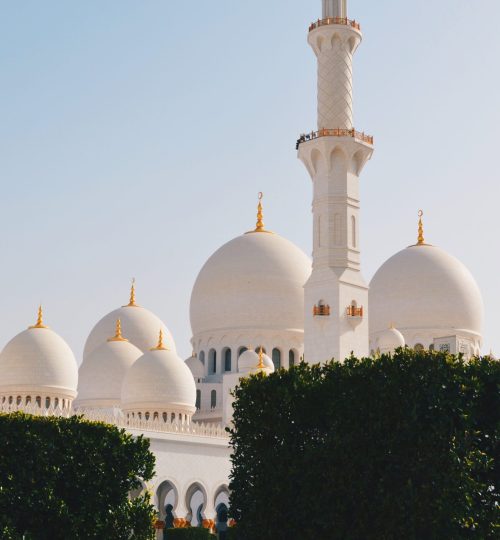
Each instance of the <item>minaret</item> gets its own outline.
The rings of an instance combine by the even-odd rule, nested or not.
[[[359,229],[359,175],[373,151],[373,138],[355,130],[353,126],[352,65],[353,56],[362,39],[359,23],[347,19],[347,0],[323,0],[323,19],[311,24],[307,41],[316,54],[318,65],[318,130],[300,137],[298,141],[298,154],[313,180],[313,271],[305,287],[305,360],[309,363],[323,362],[332,359],[343,360],[353,352],[358,356],[368,355],[369,351],[368,304],[368,288],[360,270]]]

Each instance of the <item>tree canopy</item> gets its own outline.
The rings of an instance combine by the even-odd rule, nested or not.
[[[0,414],[0,438],[2,445],[0,456],[0,537],[6,539],[21,539],[23,535],[32,540],[86,539],[127,539],[145,540],[153,537],[152,522],[155,515],[147,494],[130,500],[129,493],[141,487],[140,479],[147,481],[153,477],[155,460],[149,449],[149,441],[141,437],[135,437],[118,428],[102,423],[88,422],[79,417],[64,418],[31,416],[22,413]]]
[[[333,540],[392,539],[498,538],[500,534],[500,363],[489,358],[469,360],[443,353],[400,349],[393,355],[384,355],[379,358],[348,359],[343,363],[331,362],[323,366],[300,365],[289,370],[280,370],[267,377],[260,374],[243,380],[235,391],[234,426],[230,431],[233,446],[230,509],[238,524],[238,539],[328,538]]]

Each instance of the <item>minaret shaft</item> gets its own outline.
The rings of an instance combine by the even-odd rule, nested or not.
[[[313,181],[313,268],[311,276],[305,286],[305,360],[311,363],[323,362],[335,358],[343,361],[352,351],[360,357],[369,354],[368,305],[368,288],[361,273],[359,241],[359,217],[360,211],[359,176],[373,150],[371,138],[353,130],[352,65],[353,56],[362,39],[358,24],[347,19],[346,0],[323,0],[323,20],[311,25],[308,40],[317,57],[318,65],[318,132],[299,139],[299,157],[304,163]]]
[[[343,18],[347,18],[347,0],[323,0],[323,19],[330,17]]]

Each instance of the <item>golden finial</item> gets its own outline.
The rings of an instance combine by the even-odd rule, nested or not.
[[[424,214],[422,210],[419,210],[418,214],[419,218],[418,229],[418,238],[417,245],[425,245],[424,234],[423,223],[422,218]]]
[[[139,307],[136,303],[136,299],[135,282],[137,281],[133,277],[131,286],[129,303],[128,305],[122,307]]]
[[[164,350],[168,350],[168,348],[164,345],[163,338],[164,338],[163,331],[161,328],[159,332],[159,337],[157,346],[149,350],[152,350],[150,351]]]
[[[259,363],[257,367],[259,369],[265,369],[266,366],[265,365],[263,361],[263,352],[262,345],[259,350]]]
[[[258,203],[257,219],[255,232],[261,232],[265,230],[264,228],[263,217],[263,208],[262,204],[263,194],[262,192],[259,192],[258,197],[259,202]]]
[[[122,336],[121,324],[121,320],[117,318],[115,336],[108,339],[107,341],[110,342],[126,342],[129,341]]]
[[[267,231],[264,224],[263,219],[263,204],[262,206],[263,193],[259,191],[258,197],[257,218],[256,227],[253,231],[249,231],[249,232],[254,233],[270,233],[270,231]]]
[[[43,312],[42,305],[40,305],[38,309],[38,312],[37,321],[35,325],[28,327],[31,329],[47,329],[48,327],[43,324]]]

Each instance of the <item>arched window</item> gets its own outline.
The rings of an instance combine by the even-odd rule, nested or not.
[[[209,374],[215,374],[217,371],[217,354],[214,348],[209,351]]]
[[[56,397],[54,401],[54,407],[57,408],[59,404],[59,398]]]
[[[291,367],[295,365],[295,354],[293,350],[289,350],[289,367]]]
[[[202,390],[198,389],[196,391],[196,408],[198,411],[201,407],[201,391]]]
[[[41,407],[41,398],[42,397],[38,396],[36,398],[36,403],[38,407]]]
[[[231,363],[232,365],[232,357],[231,348],[230,350],[229,348],[225,350],[224,357],[224,371],[227,372],[231,372],[232,368]]]
[[[211,393],[211,407],[212,409],[216,408],[217,402],[217,394],[216,390],[212,390]]]
[[[275,348],[274,348],[272,352],[272,359],[274,366],[276,370],[280,368],[281,366],[281,352],[279,349]]]
[[[51,402],[50,397],[46,397],[45,404],[45,406],[47,409],[50,408]]]
[[[205,365],[205,352],[203,351],[202,350],[199,354],[199,359],[202,364]]]
[[[18,406],[19,405],[21,404],[22,400],[21,396],[17,396],[16,402]]]
[[[248,350],[248,348],[246,347],[240,347],[238,351],[238,358],[242,354]]]
[[[352,241],[352,245],[355,249],[356,247],[356,220],[355,216],[351,216],[351,227]]]
[[[31,403],[31,396],[27,396],[26,399],[26,403],[27,405]]]

